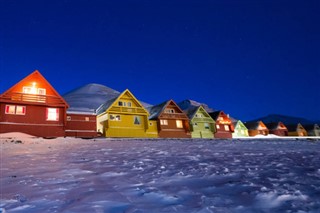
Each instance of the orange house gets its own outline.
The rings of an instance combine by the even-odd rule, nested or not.
[[[269,134],[269,130],[265,124],[261,121],[257,121],[255,122],[246,122],[245,125],[248,129],[249,136],[263,135],[265,136]]]
[[[41,137],[56,137],[65,136],[66,112],[68,105],[65,101],[43,76],[41,75],[39,71],[35,70],[35,71],[23,79],[4,93],[0,95],[0,133],[19,132]]]

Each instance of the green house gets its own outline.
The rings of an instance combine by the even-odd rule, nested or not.
[[[200,105],[201,106],[190,106],[186,109],[184,109],[184,111],[188,116],[190,120],[190,125],[191,137],[194,138],[214,138],[215,128],[215,122],[204,108],[204,107]]]
[[[233,131],[232,136],[233,138],[244,137],[249,137],[248,130],[246,126],[239,120],[238,120],[234,122],[233,121],[234,127],[234,133]]]

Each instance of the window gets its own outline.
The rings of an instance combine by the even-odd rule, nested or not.
[[[47,108],[47,114],[46,116],[48,121],[58,121],[59,119],[59,109],[57,108]]]
[[[225,130],[228,131],[230,130],[229,125],[224,125]]]
[[[120,115],[112,115],[111,113],[110,118],[110,120],[115,121],[120,121]]]
[[[153,126],[153,123],[151,122],[148,124],[151,126]]]
[[[85,121],[90,121],[89,117],[85,117]]]
[[[38,94],[41,95],[46,95],[46,89],[40,88],[38,88]]]
[[[138,116],[134,116],[134,124],[136,125],[140,125],[141,123],[141,118]]]
[[[220,129],[220,125],[216,125],[216,128],[219,129]]]
[[[16,114],[19,115],[25,115],[26,113],[26,106],[16,106]]]
[[[198,126],[198,123],[194,123],[194,126]]]
[[[160,120],[160,124],[163,125],[168,125],[168,121],[166,120]]]
[[[10,105],[6,105],[5,108],[5,114],[9,114],[24,115],[26,114],[26,106],[22,106]]]
[[[132,106],[131,102],[127,102],[127,106],[130,107]]]
[[[71,121],[71,116],[67,116],[67,121]]]
[[[173,109],[166,109],[165,112],[168,113],[175,113],[175,110]]]
[[[210,127],[208,123],[204,123],[205,130],[206,129],[210,129]]]
[[[119,101],[118,104],[118,106],[123,106],[123,102],[121,101]]]
[[[176,120],[176,124],[177,128],[183,128],[183,125],[181,120]]]
[[[15,105],[6,105],[5,112],[5,114],[15,114]]]

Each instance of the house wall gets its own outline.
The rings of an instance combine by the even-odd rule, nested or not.
[[[238,137],[248,137],[249,135],[248,130],[244,128],[238,127],[240,128],[235,128],[234,133],[232,133],[232,136],[233,138]]]
[[[212,138],[214,137],[215,127],[214,129],[214,124],[209,121],[206,121],[205,118],[193,118],[190,125],[191,129],[191,137],[194,138]],[[197,125],[194,124],[197,123]],[[207,123],[208,127],[206,125]]]
[[[47,121],[47,110],[48,106],[42,105],[35,105],[16,103],[13,102],[9,103],[5,103],[1,102],[0,105],[0,133],[15,132],[20,132],[36,136],[43,137],[60,137],[65,136],[64,126],[65,124],[65,117],[66,109],[63,107],[51,107],[59,109],[59,117],[58,121]],[[5,109],[6,105],[25,106],[25,110],[26,110],[24,115],[10,114],[5,114]]]
[[[310,130],[306,133],[310,136],[320,136],[320,130],[316,129],[312,130]]]
[[[232,138],[232,134],[233,126],[232,126],[229,124],[216,124],[216,132],[214,133],[214,137],[217,138]]]
[[[269,134],[273,134],[279,136],[288,136],[288,131],[285,129],[277,129],[275,130],[271,130],[270,129]]]
[[[149,120],[148,123],[149,121],[149,127],[146,132],[148,138],[157,138],[159,137],[158,134],[157,121],[153,121]]]
[[[265,135],[265,136],[269,134],[269,130],[248,130],[249,136],[264,135]]]
[[[66,136],[73,137],[91,138],[96,137],[98,136],[96,127],[97,129],[96,115],[88,114],[72,114],[68,113],[67,116],[66,128],[65,133],[66,131]]]
[[[178,128],[176,122],[176,121],[180,119],[168,119],[162,118],[163,120],[167,120],[167,125],[161,125],[161,123],[159,119],[158,122],[158,133],[160,138],[191,138],[191,134],[189,130],[189,125],[187,120],[182,120],[183,128]]]
[[[139,138],[140,137],[144,138],[148,137],[146,130],[147,130],[148,126],[148,121],[146,116],[140,115],[117,114],[116,114],[111,114],[114,115],[120,115],[120,120],[110,120],[110,117],[105,123],[105,136],[108,137],[135,137]],[[139,117],[140,121],[140,124],[134,124],[134,121],[135,117]],[[152,135],[151,133],[150,136]]]

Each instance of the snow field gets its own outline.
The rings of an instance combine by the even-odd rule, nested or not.
[[[49,140],[25,137],[20,139],[14,138],[1,138],[1,197],[0,208],[7,212],[99,212],[118,213],[122,212],[135,213],[163,212],[204,213],[239,213],[294,212],[301,213],[308,212],[312,213],[320,212],[320,144],[318,140],[281,140],[277,139],[233,140],[169,140],[123,139],[119,140],[103,139],[86,140],[70,138],[61,138]]]

